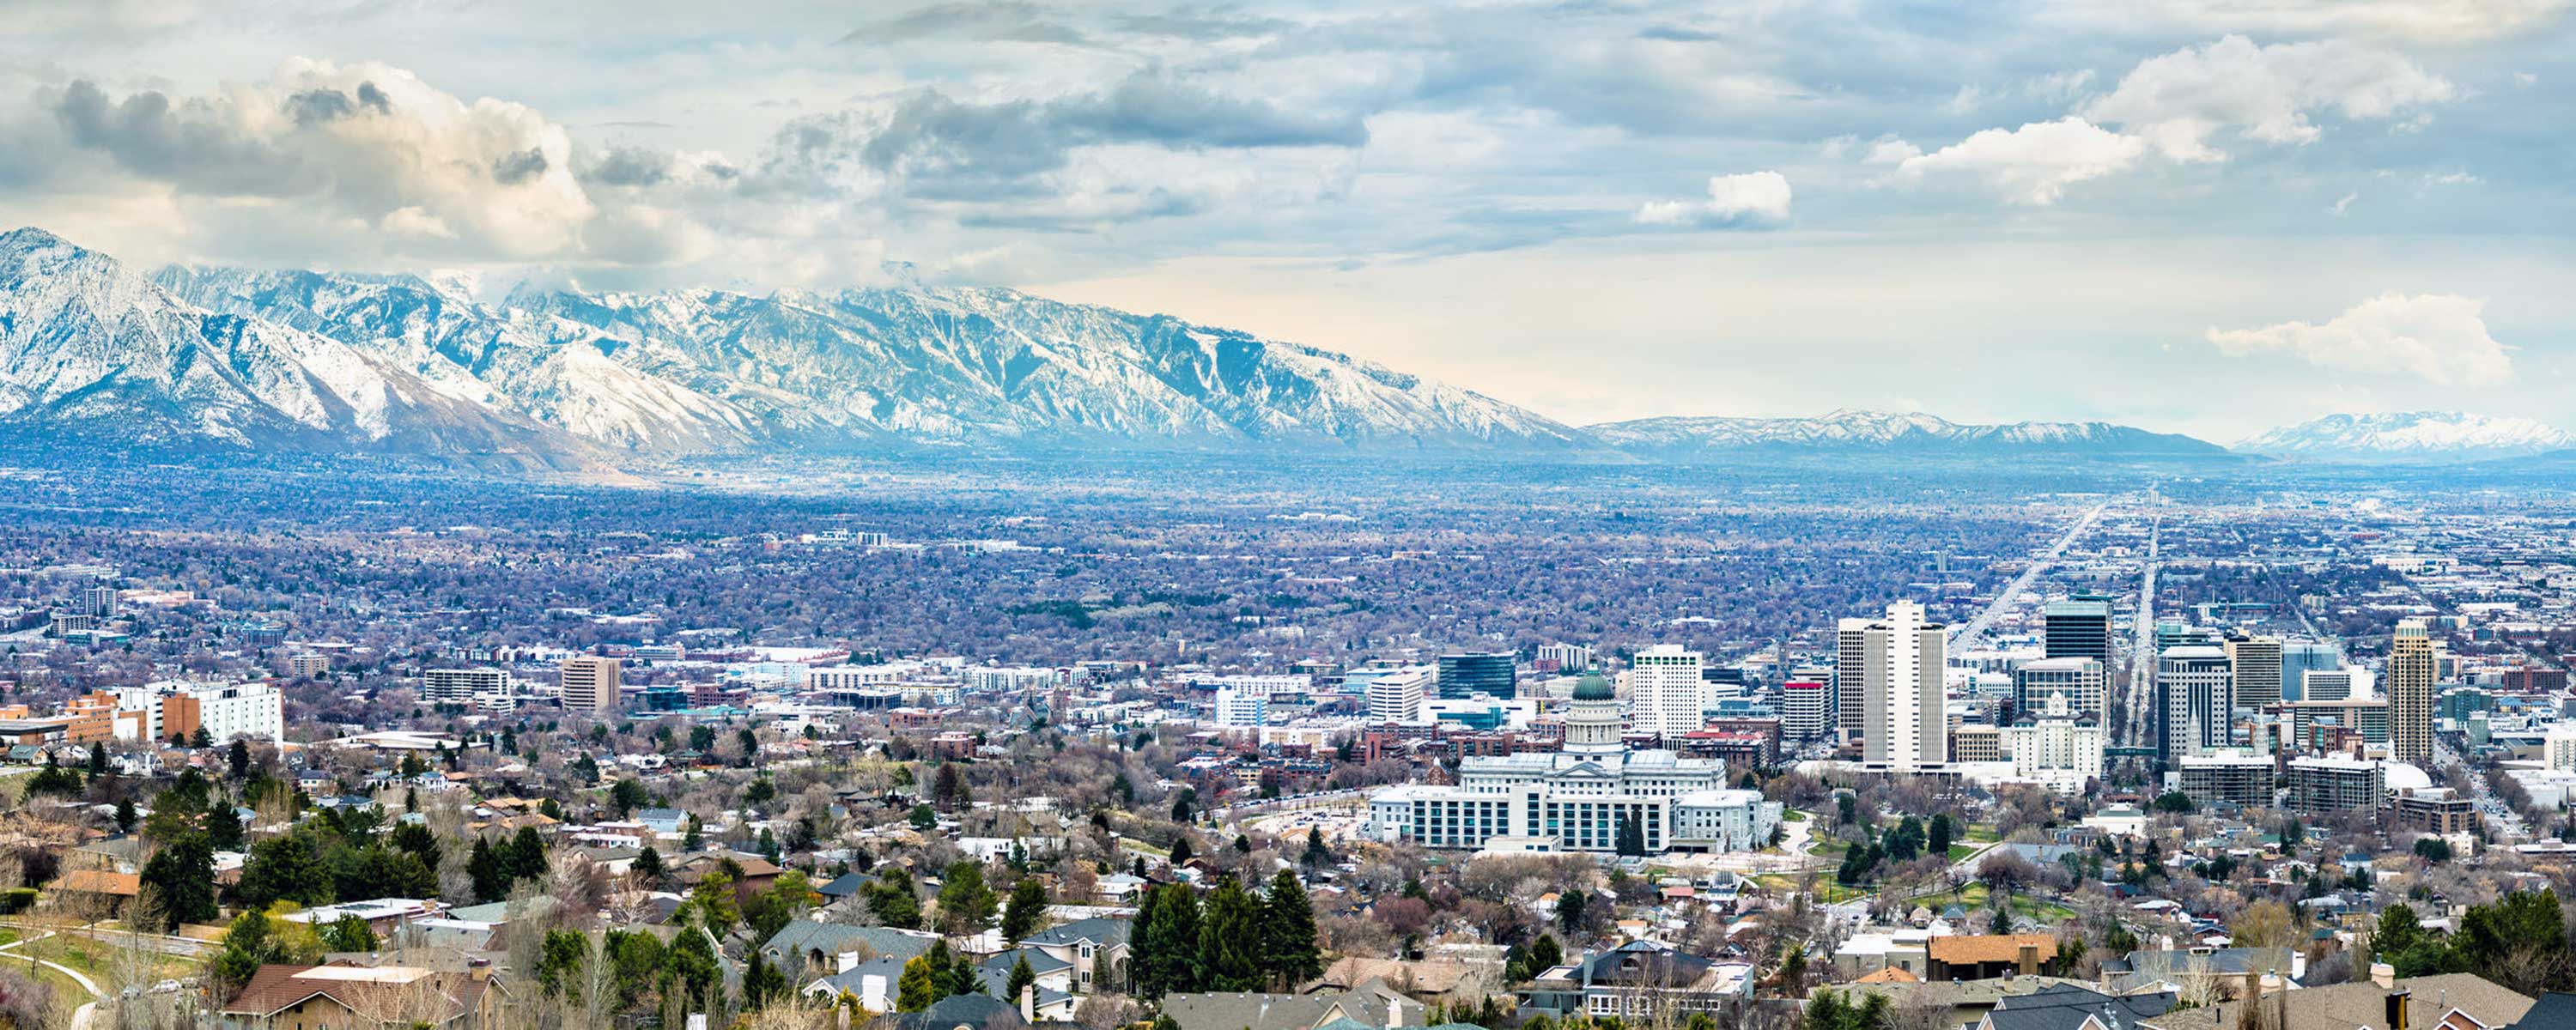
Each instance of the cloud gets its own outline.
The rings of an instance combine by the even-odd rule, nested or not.
[[[60,135],[54,140],[19,139],[21,145],[61,144],[50,151],[64,173],[111,180],[122,177],[167,188],[182,198],[275,204],[277,217],[371,226],[402,240],[429,242],[478,256],[547,257],[577,250],[581,227],[596,211],[564,167],[572,146],[566,132],[526,106],[497,100],[461,101],[394,67],[292,59],[264,82],[228,85],[201,96],[176,97],[151,89],[114,97],[95,81],[79,78],[34,98]]]
[[[2513,378],[2508,349],[2492,337],[2482,319],[2483,300],[2444,294],[2409,295],[2390,293],[2374,297],[2324,323],[2288,322],[2252,329],[2207,331],[2207,340],[2230,357],[2284,355],[2319,367],[2365,373],[2411,376],[2436,385],[2495,386]]]
[[[2026,124],[2016,129],[1986,129],[1938,151],[1923,153],[1902,141],[1883,142],[1873,149],[1872,160],[1897,164],[1897,178],[1910,181],[1954,175],[1977,181],[2018,203],[2048,206],[2059,199],[2068,185],[2109,175],[2135,165],[2147,148],[2142,140],[2100,128],[2080,118],[2070,117],[2054,121]]]
[[[1703,201],[1652,201],[1638,208],[1633,219],[1640,224],[1705,228],[1772,227],[1786,223],[1790,219],[1792,196],[1790,182],[1776,170],[1711,177],[1708,183],[1709,198]]]
[[[2226,159],[2211,139],[2230,130],[2242,138],[2273,144],[2307,144],[2323,134],[2311,116],[2330,110],[2350,120],[2384,119],[2407,110],[2451,100],[2460,94],[2457,86],[2388,48],[2344,40],[2257,45],[2243,36],[2228,36],[2201,48],[2186,48],[2141,62],[2108,94],[2084,106],[2080,114],[2095,122],[2117,126],[2152,143],[2161,155],[2177,161],[2204,162]]]

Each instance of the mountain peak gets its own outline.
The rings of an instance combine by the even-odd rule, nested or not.
[[[1587,426],[1596,438],[1626,452],[1667,457],[1685,457],[1743,450],[1874,450],[1971,455],[2041,452],[2103,456],[2212,456],[2225,453],[2221,447],[2191,438],[2102,422],[1979,424],[1953,422],[1921,411],[1898,414],[1845,408],[1812,418],[1679,417],[1653,418]]]
[[[2537,420],[2516,416],[2494,416],[2454,411],[2424,411],[2330,414],[2300,424],[2273,429],[2236,444],[2234,450],[2277,457],[2343,461],[2397,461],[2515,457],[2576,446],[2576,436]]]

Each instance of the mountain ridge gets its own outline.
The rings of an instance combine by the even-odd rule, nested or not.
[[[1922,412],[1895,413],[1839,408],[1817,417],[1771,417],[1691,416],[1650,418],[1587,425],[1583,427],[1607,445],[1635,454],[1672,458],[1737,451],[1805,451],[1868,448],[1912,453],[1972,455],[2039,452],[2128,457],[2225,457],[2225,448],[2196,438],[2100,421],[2072,422],[1959,423]]]
[[[2576,436],[2534,419],[2511,416],[2491,416],[2452,411],[2428,410],[2373,414],[2338,413],[2267,431],[2233,445],[2236,452],[2289,459],[2369,463],[2526,457],[2576,447]]]

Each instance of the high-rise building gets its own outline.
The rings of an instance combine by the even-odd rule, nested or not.
[[[2013,671],[2014,706],[2017,713],[2031,713],[2049,710],[2051,698],[2063,698],[2066,713],[2097,717],[2101,715],[2106,689],[2106,665],[2091,657],[2053,657],[2024,662]]]
[[[2259,709],[2280,703],[2283,698],[2283,644],[2278,638],[2231,633],[2226,640],[2223,648],[2230,659],[2235,706]]]
[[[1867,762],[1901,770],[1948,762],[1945,692],[1945,626],[1925,621],[1922,605],[1911,600],[1889,604],[1886,617],[1863,627],[1864,758]]]
[[[2304,677],[2309,671],[2341,669],[2345,663],[2341,649],[2333,643],[2312,641],[2287,641],[2282,646],[2282,683],[2284,700],[2301,700]]]
[[[618,709],[623,664],[619,659],[585,655],[577,655],[564,660],[561,665],[562,704],[565,709],[599,714],[612,713]]]
[[[2205,754],[2185,757],[2179,760],[2181,790],[2196,804],[2204,806],[2228,806],[2246,808],[2269,807],[2273,802],[2275,780],[2273,759],[2243,754]]]
[[[423,671],[419,700],[434,705],[462,705],[471,703],[478,693],[506,693],[508,689],[508,675],[502,668],[429,669]]]
[[[2380,763],[2337,756],[2293,758],[2287,766],[2288,794],[2286,808],[2302,814],[2333,814],[2349,812],[2376,812],[2385,800],[2383,771]]]
[[[1700,729],[1705,725],[1702,704],[1702,655],[1678,645],[1658,644],[1632,658],[1630,673],[1632,714],[1631,727],[1635,732],[1674,737]]]
[[[117,588],[101,585],[87,588],[81,592],[83,610],[91,616],[102,619],[109,618],[115,614],[118,597]]]
[[[2432,721],[2440,659],[2426,619],[2408,617],[2396,626],[2386,673],[2389,701],[2391,758],[2420,765],[2429,761],[2432,753]]]
[[[1833,684],[1835,726],[1847,741],[1862,735],[1866,717],[1865,692],[1866,631],[1872,620],[1862,618],[1844,618],[1838,621],[1836,636],[1836,662]]]
[[[1220,687],[1215,691],[1212,709],[1212,722],[1218,726],[1232,728],[1258,728],[1267,722],[1269,695],[1253,690],[1242,690],[1232,687]]]
[[[1480,693],[1497,699],[1509,699],[1515,696],[1515,655],[1510,652],[1445,653],[1437,658],[1437,696],[1446,699],[1465,699]]]
[[[2304,671],[2301,701],[2309,702],[2340,701],[2370,697],[2372,692],[2372,679],[2368,670],[2354,667],[2340,667],[2329,669],[2312,669]]]
[[[2195,644],[2170,647],[2160,653],[2154,686],[2161,720],[2158,757],[2170,769],[2178,760],[2203,754],[2228,743],[2233,705],[2230,663],[2222,648]]]
[[[2095,660],[2104,670],[2114,666],[2114,639],[2111,628],[2111,605],[2104,600],[2066,600],[2049,603],[2043,608],[2044,628],[2043,645],[2044,657],[2051,659],[2084,658]]]
[[[1822,681],[1792,680],[1782,685],[1782,730],[1784,735],[1793,740],[1813,740],[1822,738],[1830,733],[1830,686]]]
[[[1369,720],[1373,723],[1412,723],[1419,719],[1425,696],[1432,684],[1435,673],[1431,668],[1413,667],[1384,673],[1369,680],[1365,688]]]

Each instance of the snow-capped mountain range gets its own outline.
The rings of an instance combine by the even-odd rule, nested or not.
[[[1490,397],[1332,352],[1164,317],[1047,300],[1006,289],[908,285],[839,291],[594,293],[521,287],[492,302],[461,277],[168,267],[148,274],[32,227],[0,234],[0,439],[73,439],[120,445],[419,455],[517,467],[604,468],[632,458],[714,453],[855,453],[943,448],[1116,451],[1279,449],[1685,461],[1767,454],[1885,452],[1924,455],[2227,458],[2227,450],[2193,438],[2103,422],[1959,424],[1930,415],[1841,410],[1816,418],[1652,418],[1576,428]],[[2288,458],[2528,453],[2571,445],[2567,435],[2526,420],[2424,414],[2337,417],[2262,435],[2239,449]]]
[[[2184,456],[2224,454],[2224,449],[2197,439],[2102,422],[2021,422],[2006,424],[1963,424],[1922,413],[1890,413],[1844,409],[1811,418],[1665,417],[1609,423],[1586,427],[1598,440],[1629,453],[1672,459],[1713,452],[1754,449],[1789,450],[1866,449],[1966,455],[2047,452],[2108,456]]]
[[[2236,451],[2277,457],[2348,461],[2387,461],[2518,457],[2576,447],[2576,436],[2529,418],[2488,416],[2456,412],[2421,411],[2383,414],[2337,414],[2266,432],[2236,444]]]

